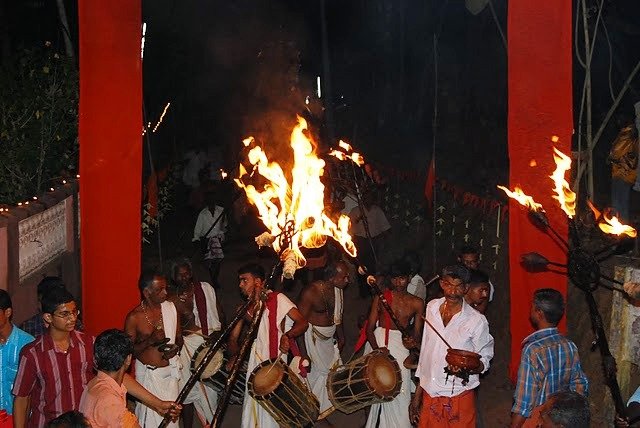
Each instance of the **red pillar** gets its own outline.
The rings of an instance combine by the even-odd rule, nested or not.
[[[556,200],[552,199],[552,182],[548,177],[555,169],[550,138],[555,135],[561,138],[555,146],[565,153],[569,154],[573,123],[572,110],[572,2],[553,0],[537,0],[533,1],[513,1],[509,3],[508,20],[508,131],[511,186],[521,185],[524,191],[545,207],[552,225],[562,235],[567,236],[567,219],[560,209]],[[551,239],[532,225],[519,205],[512,201],[510,205],[509,234],[511,309],[511,358],[510,375],[514,379],[518,367],[522,340],[533,331],[528,321],[528,311],[531,304],[533,291],[539,288],[548,287],[557,289],[566,295],[567,281],[565,276],[551,273],[528,274],[519,264],[521,254],[534,251],[543,254],[550,260],[564,262],[566,257],[561,248]],[[530,162],[535,159],[537,166],[530,166]]]
[[[141,177],[142,83],[140,51],[141,47],[141,0],[79,0],[79,36],[80,101],[79,105],[81,241],[83,319],[88,332],[95,334],[107,328],[122,328],[127,311],[140,299],[137,287],[140,265],[141,231],[140,209],[141,203]]]

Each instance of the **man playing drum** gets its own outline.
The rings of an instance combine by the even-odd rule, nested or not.
[[[179,356],[182,366],[182,373],[179,387],[182,389],[191,376],[191,364],[197,349],[209,335],[219,331],[224,323],[224,315],[221,309],[220,303],[212,286],[208,282],[195,281],[190,260],[184,259],[174,264],[172,268],[173,283],[169,290],[169,298],[174,304],[179,315],[184,344]],[[203,426],[212,420],[217,403],[217,393],[208,383],[198,382],[191,390],[184,403],[189,404],[194,404],[196,412]],[[184,426],[191,426],[193,414],[193,407],[189,406],[192,412],[187,412],[188,406],[182,411]]]
[[[328,265],[324,270],[324,280],[312,282],[302,290],[298,302],[298,307],[301,313],[309,323],[309,327],[302,338],[297,339],[303,357],[307,357],[311,363],[307,379],[313,393],[318,399],[320,403],[320,413],[332,407],[328,397],[326,383],[329,372],[336,364],[341,364],[340,354],[345,342],[342,320],[343,306],[343,290],[349,283],[348,268],[343,261]]]
[[[248,363],[248,373],[252,372],[259,364],[271,358],[286,356],[290,349],[290,340],[302,335],[307,330],[308,324],[296,306],[283,294],[264,289],[265,281],[265,270],[254,262],[241,267],[238,271],[239,279],[239,287],[242,294],[256,304],[251,306],[243,319],[238,322],[230,334],[228,348],[231,355],[228,366],[231,366],[239,351],[240,346],[239,342],[245,322],[250,323],[262,294],[267,292],[266,308],[260,320],[256,338],[251,348]],[[278,424],[269,413],[250,396],[247,391],[244,397],[241,427],[246,428],[278,428]],[[285,332],[285,318],[289,318],[293,323],[292,327]]]
[[[407,287],[411,277],[411,266],[402,260],[392,264],[390,273],[392,289],[384,291],[383,295],[403,328],[407,328],[413,319],[412,337],[404,338],[381,303],[379,296],[373,297],[366,330],[368,343],[372,349],[387,348],[400,365],[402,381],[400,392],[392,401],[371,406],[366,427],[406,427],[410,426],[408,409],[411,398],[411,371],[402,364],[409,355],[408,348],[416,348],[422,332],[424,305],[424,301],[420,298],[407,293]]]
[[[134,345],[135,369],[136,380],[152,393],[165,400],[175,400],[179,393],[179,380],[181,376],[179,359],[177,355],[182,344],[181,330],[177,312],[174,304],[167,300],[167,282],[165,277],[157,272],[150,271],[142,273],[139,284],[142,300],[140,304],[130,311],[125,320],[125,331],[132,339]],[[161,415],[139,402],[135,412],[142,427],[158,427],[163,419]],[[178,422],[172,422],[169,426],[178,427]]]
[[[416,374],[420,382],[409,409],[411,421],[421,427],[455,427],[476,428],[475,388],[479,385],[479,373],[484,373],[488,368],[494,352],[494,341],[489,332],[489,326],[485,317],[464,301],[464,296],[468,289],[470,273],[464,266],[455,265],[443,268],[440,283],[444,297],[430,301],[426,308],[424,330],[419,361]],[[457,350],[459,354],[471,354],[477,357],[473,366],[456,365],[447,363],[451,350],[449,346]],[[467,372],[467,380],[443,371],[445,365],[450,372]]]

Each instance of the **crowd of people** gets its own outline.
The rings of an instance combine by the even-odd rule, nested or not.
[[[95,337],[83,333],[77,302],[58,278],[45,278],[38,288],[40,312],[20,328],[12,324],[12,303],[7,292],[0,290],[0,351],[1,373],[0,404],[7,420],[16,427],[70,426],[117,427],[157,427],[166,416],[170,426],[192,426],[195,417],[203,427],[213,421],[222,389],[198,380],[184,401],[176,404],[177,395],[189,379],[195,356],[216,338],[227,323],[219,297],[210,283],[196,280],[189,259],[175,262],[168,277],[156,270],[142,273],[139,283],[141,301],[126,317],[124,330],[110,329]],[[425,284],[408,257],[395,261],[385,273],[368,279],[380,285],[380,294],[373,293],[368,318],[362,327],[360,346],[365,354],[379,351],[395,360],[400,368],[398,392],[392,400],[368,406],[366,427],[462,427],[491,426],[491,421],[484,421],[476,401],[477,394],[491,394],[482,387],[483,374],[489,370],[494,351],[494,342],[486,316],[494,289],[487,274],[479,270],[478,252],[471,248],[463,248],[454,264],[442,269],[439,281],[442,296],[425,300]],[[352,268],[347,261],[340,259],[327,262],[320,278],[306,283],[295,302],[268,284],[263,266],[251,262],[238,269],[238,288],[249,304],[227,339],[223,367],[227,372],[233,367],[255,314],[265,305],[248,356],[245,383],[254,369],[267,360],[294,358],[292,367],[318,401],[323,424],[331,426],[330,373],[343,363],[341,356],[345,346],[343,289],[349,284]],[[511,427],[564,427],[589,426],[588,381],[583,372],[575,344],[558,332],[557,326],[564,313],[563,295],[550,288],[535,291],[529,317],[536,331],[524,340],[511,417]],[[249,393],[246,383],[239,390],[244,391],[241,427],[266,428],[280,426],[269,411]],[[451,348],[474,354],[475,365],[450,360]],[[136,401],[135,410],[127,404],[128,395]]]

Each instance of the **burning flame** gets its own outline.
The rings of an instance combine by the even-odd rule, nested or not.
[[[329,152],[329,155],[333,156],[343,161],[350,160],[359,166],[363,166],[365,162],[362,155],[356,152],[353,152],[352,146],[342,140],[340,140],[338,144],[339,147],[345,151],[333,149]],[[351,152],[353,153],[348,153],[346,152]]]
[[[561,208],[569,218],[573,218],[575,215],[576,203],[576,195],[570,188],[568,183],[565,178],[565,173],[571,169],[571,159],[566,155],[554,147],[554,160],[556,164],[556,169],[550,177],[555,184],[554,190],[557,195],[552,195],[554,199],[558,200]]]
[[[622,224],[616,216],[612,216],[606,209],[603,215],[589,200],[587,202],[595,217],[599,227],[605,233],[619,236],[624,234],[634,239],[637,235],[637,231],[631,226]]]
[[[258,240],[272,245],[285,261],[285,269],[294,262],[293,270],[303,267],[307,263],[299,248],[317,248],[324,245],[328,236],[333,237],[352,256],[356,256],[357,250],[348,232],[349,224],[349,216],[341,215],[336,223],[324,212],[324,186],[320,180],[326,162],[316,156],[314,144],[305,134],[307,122],[299,116],[298,121],[291,134],[291,144],[294,159],[290,183],[278,162],[271,162],[260,146],[252,147],[248,155],[249,161],[257,172],[268,181],[260,192],[253,184],[245,184],[242,179],[248,175],[245,168],[240,164],[240,176],[235,181],[239,187],[243,188],[250,202],[257,207],[262,221],[269,230],[267,237],[261,235]],[[246,139],[242,142],[247,146],[253,139]]]
[[[534,201],[532,197],[525,194],[519,186],[515,187],[514,192],[505,187],[500,185],[496,187],[505,192],[510,198],[514,199],[522,205],[533,211],[544,211],[541,204]]]

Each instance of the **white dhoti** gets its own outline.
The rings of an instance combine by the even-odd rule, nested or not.
[[[179,374],[179,370],[177,366],[170,366],[151,369],[136,359],[135,368],[136,380],[151,393],[162,400],[171,401],[175,401],[179,393],[179,386],[178,382]],[[140,424],[144,428],[157,428],[164,418],[161,415],[141,403],[137,403],[135,412]],[[169,427],[178,428],[178,422],[168,424]]]
[[[206,383],[198,381],[191,389],[184,402],[186,404],[194,404],[196,411],[199,415],[200,419],[211,423],[217,406],[218,395],[216,391]],[[180,361],[182,365],[182,371],[179,385],[180,391],[191,377],[191,364],[196,351],[201,344],[204,343],[204,338],[196,333],[183,337],[184,344],[180,354]]]
[[[243,405],[241,428],[279,428],[279,424],[275,420],[260,404],[249,395],[248,388],[245,387],[245,395]],[[247,382],[253,370],[263,361],[269,359],[269,309],[267,308],[262,317],[258,329],[258,333],[250,352],[248,363]],[[284,294],[280,293],[277,296],[277,304],[276,325],[280,326],[287,314],[295,306]],[[278,344],[284,332],[278,328]]]
[[[169,401],[175,401],[179,393],[179,380],[181,376],[180,362],[178,356],[175,356],[169,360],[169,365],[165,367],[151,368],[138,360],[135,361],[135,372],[136,380],[151,393],[162,400]],[[177,312],[173,302],[166,301],[161,304],[163,325],[165,336],[169,338],[169,344],[174,344],[175,340],[177,325]],[[141,403],[137,403],[135,413],[138,418],[140,425],[144,428],[157,428],[164,418],[161,415]],[[169,427],[178,428],[178,422],[168,424]]]
[[[311,371],[307,374],[307,379],[312,392],[318,399],[320,404],[320,413],[333,406],[329,400],[327,390],[326,383],[329,372],[335,365],[341,364],[340,354],[334,339],[334,335],[337,327],[334,325],[324,327],[320,326],[315,326],[310,324],[304,336],[307,353],[311,361]]]
[[[367,421],[366,428],[383,428],[410,427],[411,425],[409,418],[408,408],[411,400],[411,371],[405,368],[403,363],[409,352],[402,343],[402,336],[399,330],[390,330],[387,347],[400,366],[402,383],[400,393],[390,402],[372,405],[369,413],[369,417]],[[381,347],[385,346],[385,329],[382,327],[377,327],[374,332],[377,343]]]

